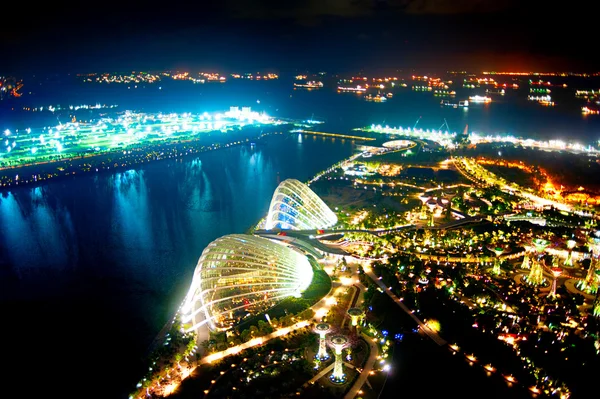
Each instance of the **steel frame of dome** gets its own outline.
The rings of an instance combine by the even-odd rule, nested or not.
[[[295,179],[287,179],[279,184],[275,191],[270,204],[265,227],[268,231],[275,228],[285,229],[304,230],[321,229],[333,226],[337,223],[337,217],[333,211],[326,205],[320,197],[311,190],[309,186]]]
[[[223,236],[210,243],[203,252],[196,267],[191,286],[182,309],[183,322],[192,322],[192,327],[188,331],[195,330],[206,322],[211,330],[225,330],[233,326],[249,313],[253,314],[263,312],[285,297],[297,296],[309,286],[312,280],[313,270],[307,258],[302,254],[286,246],[258,236],[234,234]]]

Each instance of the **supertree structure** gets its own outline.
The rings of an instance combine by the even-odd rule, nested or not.
[[[550,298],[556,296],[557,281],[558,277],[562,274],[562,269],[559,267],[553,267],[551,270],[553,276],[553,280],[551,290],[549,294]]]
[[[521,266],[522,269],[528,269],[531,267],[531,263],[529,255],[526,253],[523,259]]]
[[[343,369],[343,364],[342,353],[343,349],[349,346],[350,342],[348,338],[342,335],[335,335],[330,338],[329,343],[334,349],[335,356],[334,367],[333,372],[330,377],[331,381],[338,383],[344,383],[346,379]]]
[[[544,253],[546,249],[550,243],[550,241],[540,238],[534,238],[530,243],[534,250],[534,254],[529,260],[530,267],[530,271],[528,275],[524,279],[527,283],[534,286],[538,286],[544,283],[542,259]]]
[[[578,288],[590,294],[597,293],[600,280],[600,238],[594,237],[588,240],[588,246],[591,250],[591,260],[589,268],[585,279],[580,281],[578,284]]]
[[[531,268],[529,274],[525,277],[525,281],[529,284],[535,286],[539,286],[544,284],[545,280],[543,274],[543,266],[542,261],[534,258],[531,262]]]
[[[495,254],[495,257],[493,266],[492,273],[496,275],[499,275],[501,271],[500,264],[500,256],[510,251],[504,246],[498,245],[491,245],[486,248],[491,251]]]
[[[331,330],[331,326],[326,323],[319,323],[314,327],[315,332],[319,335],[319,348],[318,352],[316,356],[319,360],[325,360],[329,358],[326,348],[326,336]]]
[[[354,329],[358,326],[359,319],[360,319],[364,316],[364,312],[361,308],[354,307],[350,308],[349,308],[347,312],[351,319],[351,324]]]
[[[567,240],[566,244],[568,251],[566,259],[565,257],[564,265],[567,266],[573,266],[573,260],[572,255],[573,249],[576,245],[578,243],[574,240]]]

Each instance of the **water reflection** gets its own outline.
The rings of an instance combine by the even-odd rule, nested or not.
[[[123,173],[117,173],[112,178],[114,184],[113,213],[110,218],[111,234],[110,233],[111,247],[115,248],[127,258],[127,262],[133,267],[138,268],[150,263],[150,253],[148,249],[152,247],[152,239],[151,234],[152,228],[148,206],[148,192],[143,170],[139,171],[130,170]]]
[[[116,377],[101,385],[99,395],[105,397],[119,397],[138,376],[131,367],[174,311],[188,289],[194,268],[201,253],[208,243],[222,235],[245,232],[265,214],[278,181],[291,177],[304,180],[352,153],[352,145],[308,140],[299,145],[294,137],[282,135],[271,138],[254,148],[243,146],[205,153],[195,157],[151,163],[135,170],[79,176],[73,179],[54,182],[38,188],[18,188],[0,195],[0,296],[2,309],[10,309],[10,320],[35,336],[33,325],[52,325],[52,348],[60,348],[60,354],[49,354],[53,359],[72,359],[80,354],[80,345],[73,342],[72,325],[85,328],[85,342],[104,343],[85,370],[73,370],[72,381],[86,381],[86,376],[100,374],[110,367]],[[118,337],[118,344],[105,340],[107,336]],[[53,380],[61,377],[51,372],[45,378]],[[34,357],[35,353],[23,353],[23,359]],[[73,393],[82,388],[75,385],[71,388]],[[29,342],[17,343],[26,348]],[[35,321],[30,315],[36,311]],[[65,397],[74,396],[65,391]]]

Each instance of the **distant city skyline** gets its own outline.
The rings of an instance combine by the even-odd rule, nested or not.
[[[2,74],[57,72],[79,73],[88,71],[190,69],[280,70],[311,69],[345,71],[364,69],[428,68],[439,72],[455,68],[477,70],[554,70],[595,71],[600,67],[591,55],[588,39],[593,36],[592,15],[577,4],[557,10],[536,0],[524,5],[512,0],[490,2],[473,0],[450,1],[404,0],[357,1],[345,0],[276,2],[263,0],[251,2],[226,2],[155,9],[131,5],[124,2],[114,5],[103,3],[94,9],[75,5],[67,7],[45,4],[33,10],[22,10],[0,27],[0,49],[6,61],[0,67]]]

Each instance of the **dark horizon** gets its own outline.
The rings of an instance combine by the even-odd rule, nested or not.
[[[77,5],[60,7],[47,3],[32,10],[19,10],[0,27],[0,49],[5,56],[0,73],[22,75],[36,73],[80,73],[137,70],[226,70],[230,71],[297,70],[353,72],[359,70],[427,69],[440,72],[453,69],[476,71],[490,70],[595,72],[600,69],[600,63],[589,55],[591,50],[585,39],[593,36],[592,14],[576,2],[568,8],[555,9],[536,0],[523,5],[515,0],[486,1],[482,0],[365,0],[291,1],[283,3],[267,0],[250,2],[227,1],[153,9],[151,5],[135,6],[124,2],[113,5],[102,3],[93,8]]]

